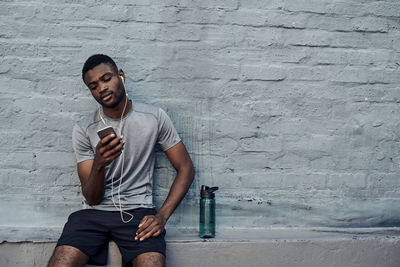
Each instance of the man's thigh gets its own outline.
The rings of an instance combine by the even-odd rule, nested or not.
[[[111,237],[115,242],[118,246],[121,253],[122,257],[123,266],[129,266],[132,261],[138,257],[143,254],[152,253],[160,254],[164,258],[166,247],[165,241],[164,237],[166,233],[165,231],[156,237],[151,237],[142,241],[135,240],[135,234],[138,228],[138,226],[143,217],[147,215],[153,215],[157,212],[153,209],[145,209],[141,208],[143,209],[139,209],[128,211],[134,215],[133,219],[128,223],[124,223],[120,221],[111,230]]]
[[[89,257],[84,253],[78,249],[74,247],[65,245],[57,246],[52,256],[49,261],[48,266],[48,267],[63,266],[83,266],[89,261]]]
[[[156,252],[148,252],[138,255],[132,262],[132,266],[135,267],[164,267],[165,265],[165,257],[163,254]]]
[[[90,264],[105,265],[107,262],[108,251],[109,231],[106,224],[110,219],[110,217],[117,217],[108,212],[93,210],[81,210],[71,214],[68,219],[68,220],[58,241],[56,251],[61,247],[72,247],[88,256]],[[60,249],[61,252],[65,252],[65,249]]]

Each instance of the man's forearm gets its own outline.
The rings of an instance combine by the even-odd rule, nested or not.
[[[104,196],[105,188],[105,167],[100,165],[96,163],[96,160],[94,160],[91,170],[90,174],[87,180],[82,186],[82,192],[87,201],[89,205],[95,205],[99,203],[103,197]]]
[[[193,181],[194,177],[194,168],[191,162],[179,170],[178,171],[176,177],[171,187],[168,195],[162,206],[158,212],[158,215],[161,215],[166,222],[180,203],[186,194],[190,187]]]

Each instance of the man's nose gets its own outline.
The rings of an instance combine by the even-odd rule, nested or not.
[[[105,83],[101,83],[100,86],[100,92],[102,92],[107,89],[108,89],[107,85]]]

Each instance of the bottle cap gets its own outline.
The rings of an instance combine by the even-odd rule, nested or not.
[[[216,195],[212,192],[214,192],[220,188],[216,187],[211,187],[211,188],[205,185],[202,185],[201,188],[201,198],[206,198],[213,199],[215,196]]]

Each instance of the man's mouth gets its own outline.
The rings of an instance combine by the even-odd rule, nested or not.
[[[101,98],[103,101],[107,101],[111,99],[112,95],[111,91],[110,93],[106,93],[105,95],[101,96]]]

